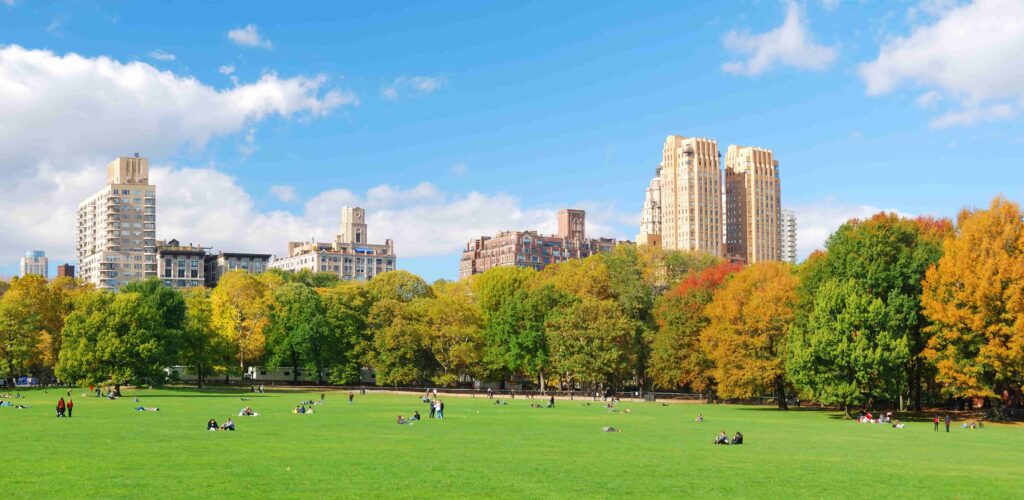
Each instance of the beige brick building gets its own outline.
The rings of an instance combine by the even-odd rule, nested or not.
[[[610,252],[618,242],[612,238],[586,238],[584,210],[565,209],[558,212],[558,233],[554,235],[543,235],[534,230],[514,231],[501,231],[493,236],[482,236],[469,241],[464,250],[460,263],[460,279],[483,272],[493,267],[506,266],[529,267],[539,270],[551,264],[586,257],[603,252]]]
[[[383,244],[370,244],[364,210],[358,207],[342,207],[340,230],[333,243],[303,242],[289,242],[287,256],[270,262],[269,267],[293,272],[305,269],[315,272],[328,272],[336,274],[343,280],[368,280],[378,274],[396,269],[397,260],[391,239],[386,239]]]
[[[140,158],[137,154],[133,157],[120,157],[107,165],[107,185],[79,205],[77,227],[77,248],[79,276],[84,282],[91,283],[101,290],[115,290],[124,284],[157,275],[155,227],[156,215],[156,187],[148,182],[148,158]]]
[[[725,170],[726,200],[726,255],[749,264],[768,261],[778,261],[782,259],[781,214],[781,199],[778,163],[769,149],[730,145],[726,153]]]
[[[722,256],[723,229],[724,219],[722,199],[722,177],[719,152],[716,140],[705,138],[691,138],[675,135],[667,136],[664,145],[660,172],[658,176],[660,190],[661,222],[661,241],[664,248],[672,250],[699,251],[718,256]]]

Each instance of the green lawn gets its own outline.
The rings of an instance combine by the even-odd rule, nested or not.
[[[0,470],[0,491],[3,497],[233,497],[237,498],[402,497],[749,497],[878,498],[895,497],[1019,498],[1024,467],[1024,427],[991,425],[984,429],[933,433],[931,423],[911,423],[900,431],[884,425],[857,424],[822,411],[778,411],[765,408],[622,402],[632,413],[609,413],[599,402],[587,407],[583,401],[558,401],[555,409],[530,409],[528,400],[518,399],[499,407],[484,398],[446,397],[446,419],[396,425],[396,415],[427,409],[415,395],[361,395],[349,406],[343,392],[329,392],[315,415],[296,415],[289,412],[301,399],[314,399],[313,392],[276,392],[259,395],[237,392],[180,390],[129,391],[118,401],[82,397],[82,389],[74,390],[75,417],[55,419],[53,408],[61,391],[26,391],[28,409],[0,408],[3,466]],[[712,446],[710,441],[720,431],[742,431],[747,440],[744,446]],[[209,417],[221,422],[233,415],[238,431],[209,433],[203,429]],[[142,405],[159,407],[161,412],[136,412],[132,396],[140,396]],[[261,414],[257,417],[235,417],[245,404]],[[621,433],[601,433],[606,424],[623,429]],[[699,411],[706,417],[702,425],[693,421]]]

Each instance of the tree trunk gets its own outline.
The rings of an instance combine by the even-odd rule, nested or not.
[[[785,384],[782,376],[780,375],[776,377],[775,383],[777,396],[778,408],[780,410],[788,410],[788,406],[786,401]]]
[[[545,393],[546,389],[545,386],[545,382],[544,371],[540,369],[539,373],[539,377],[540,387],[541,393]]]
[[[204,375],[202,368],[197,368],[197,388],[202,388],[204,380],[203,381]]]

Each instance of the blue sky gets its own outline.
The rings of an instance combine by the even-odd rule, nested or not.
[[[983,206],[998,193],[1020,200],[1024,135],[1020,119],[1024,90],[1024,28],[985,30],[999,17],[1021,13],[1020,2],[852,2],[425,2],[413,4],[244,2],[189,4],[174,2],[38,2],[2,0],[0,7],[0,110],[9,116],[0,129],[0,179],[8,185],[0,246],[0,274],[16,273],[18,255],[31,248],[46,249],[54,262],[74,259],[73,207],[102,183],[102,164],[118,155],[137,151],[151,158],[158,181],[158,237],[201,242],[222,249],[283,253],[287,239],[332,240],[341,204],[358,203],[368,207],[371,239],[394,238],[402,267],[430,279],[457,277],[459,251],[469,236],[513,227],[553,229],[553,211],[569,205],[587,208],[591,234],[633,238],[643,197],[667,134],[714,137],[723,151],[729,143],[772,148],[782,168],[783,204],[798,210],[801,254],[805,255],[844,219],[884,209],[952,217],[963,206]],[[138,124],[135,113],[160,117]],[[955,25],[974,33],[967,41]]]

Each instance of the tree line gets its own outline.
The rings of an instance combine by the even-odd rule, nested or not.
[[[0,374],[9,381],[19,375],[52,376],[66,382],[86,384],[161,384],[167,380],[167,366],[185,365],[203,385],[253,366],[303,368],[321,383],[358,384],[361,367],[373,368],[379,385],[456,385],[474,380],[525,381],[540,388],[682,390],[728,399],[772,395],[783,409],[789,396],[851,409],[886,404],[919,407],[955,399],[984,398],[995,407],[1020,405],[1024,371],[1024,224],[1019,205],[997,197],[987,209],[962,210],[956,220],[902,217],[888,212],[843,224],[819,250],[798,266],[775,262],[740,266],[708,255],[622,245],[610,253],[549,266],[541,271],[503,266],[457,282],[441,280],[431,284],[405,270],[384,273],[367,282],[347,282],[327,273],[227,273],[215,288],[177,291],[155,279],[126,285],[117,293],[101,293],[72,279],[17,278],[0,286]]]

